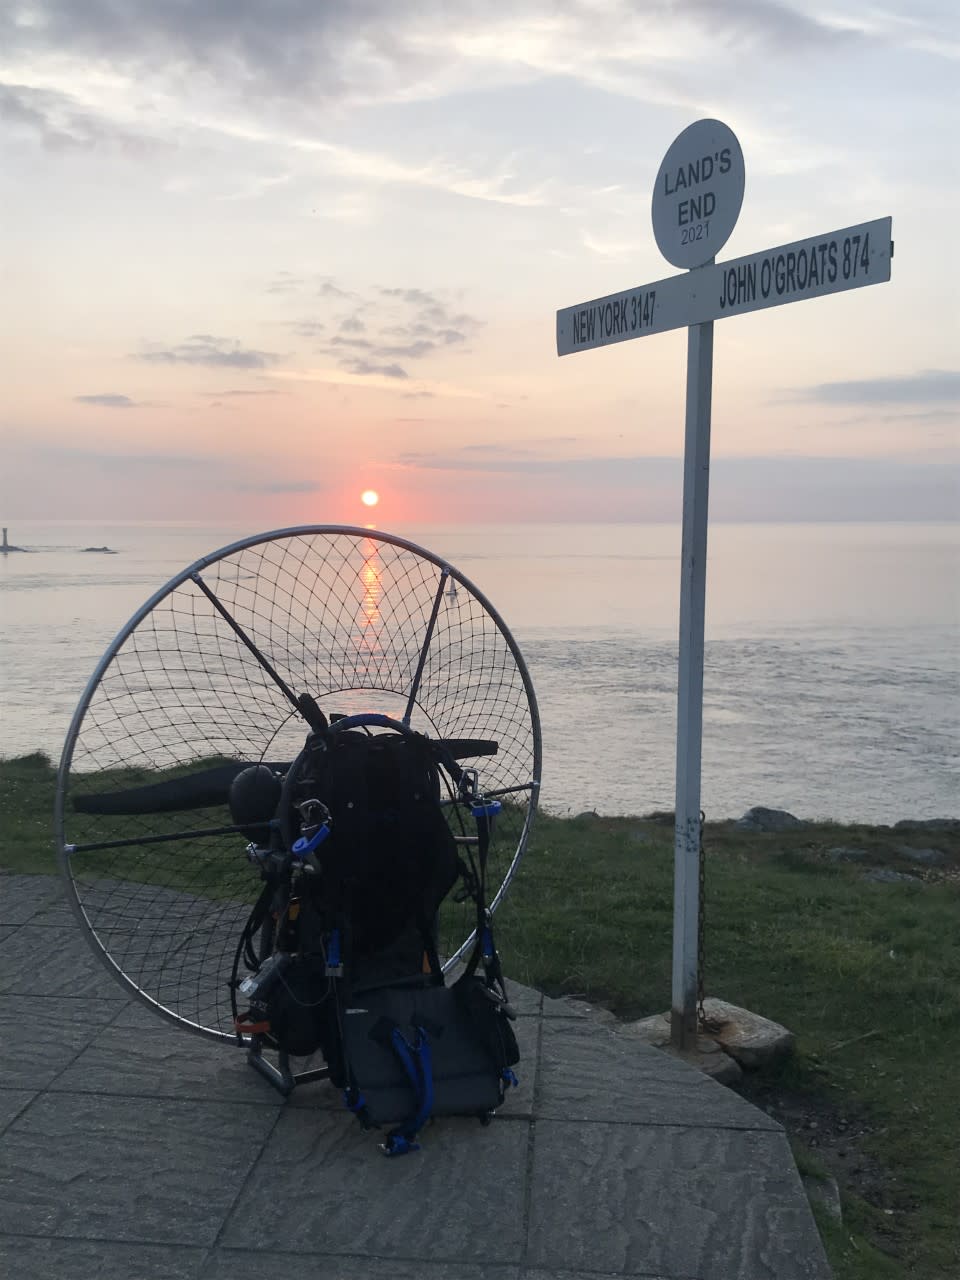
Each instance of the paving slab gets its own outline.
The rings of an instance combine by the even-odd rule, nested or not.
[[[239,1110],[232,1104],[47,1093],[34,1100],[3,1134],[0,1173],[0,1233],[82,1237],[145,1243],[164,1243],[172,1239],[193,1244],[212,1244],[277,1117],[274,1109],[252,1105]]]
[[[36,1090],[4,1088],[0,1090],[0,1135],[7,1128],[38,1094]]]
[[[56,877],[0,872],[0,923],[8,925],[19,925],[27,922],[49,906],[51,901],[60,903],[64,901],[63,883]]]
[[[6,1035],[0,1037],[0,1087],[46,1088],[75,1060],[85,1047],[102,1035],[122,1006],[102,999],[78,998],[63,1001],[48,997],[4,994],[2,998],[5,1020],[9,1027],[16,1028],[16,1036]]]
[[[571,997],[550,997],[542,996],[541,1011],[544,1018],[552,1018],[566,1019],[570,1018],[587,1019],[597,1022],[614,1022],[614,1017],[609,1011],[594,1006],[582,999]]]
[[[89,1241],[66,1239],[33,1238],[26,1236],[0,1236],[0,1273],[21,1280],[91,1280],[92,1276],[99,1280],[199,1280],[207,1274],[202,1268],[207,1254],[206,1249],[165,1245],[130,1245],[107,1241]]]
[[[67,898],[65,888],[58,893],[38,894],[38,911],[31,917],[30,922],[44,927],[68,929],[72,932],[76,927],[77,920],[75,912]]]
[[[777,1122],[699,1071],[637,1040],[586,1019],[543,1019],[540,1068],[540,1090],[537,1105],[537,1118],[658,1125],[703,1125],[711,1127],[756,1128],[780,1131]]]
[[[529,1269],[523,1271],[523,1280],[617,1280],[618,1273],[591,1271],[553,1270],[546,1271],[535,1268]],[[661,1273],[644,1272],[638,1274],[642,1275],[642,1280],[673,1280],[666,1276]],[[687,1277],[686,1280],[698,1280],[698,1277]]]
[[[617,1031],[609,1018],[581,1001],[553,1000],[511,982],[521,1049],[520,1085],[487,1128],[472,1120],[439,1120],[425,1127],[419,1154],[385,1161],[378,1151],[379,1134],[362,1131],[327,1084],[304,1084],[286,1101],[245,1063],[245,1054],[228,1041],[193,1035],[128,997],[87,945],[81,929],[39,877],[0,877],[0,985],[9,1030],[0,1043],[0,1270],[20,1279],[254,1280],[287,1265],[322,1280],[601,1280],[631,1275],[653,1280],[828,1280],[829,1270],[785,1136],[773,1119],[685,1064]],[[150,940],[173,921],[179,929],[199,900],[162,891],[144,927],[131,917],[122,890],[103,886],[117,940],[149,973]],[[170,970],[154,976],[174,989],[189,967],[201,976],[217,934],[200,928],[185,937]],[[223,1004],[221,991],[198,984],[193,1001]]]
[[[609,1271],[540,1271],[540,1267],[527,1267],[522,1274],[522,1280],[617,1280],[617,1272]],[[644,1271],[639,1273],[644,1280],[672,1280],[672,1276],[664,1276],[658,1271]],[[700,1276],[685,1276],[683,1280],[700,1280]]]
[[[342,1255],[330,1257],[312,1253],[286,1253],[270,1250],[272,1275],[288,1274],[309,1276],[309,1280],[519,1280],[520,1272],[517,1265],[477,1264],[462,1261],[446,1262],[409,1261],[398,1259]],[[264,1280],[264,1258],[262,1254],[218,1248],[207,1260],[203,1274],[204,1280]]]
[[[182,1100],[232,1102],[241,1105],[265,1105],[275,1107],[283,1103],[282,1096],[248,1066],[243,1052],[225,1042],[219,1043],[188,1034],[173,1025],[164,1030],[160,1019],[154,1014],[154,1028],[131,1033],[123,1028],[107,1027],[81,1051],[50,1087],[50,1091],[148,1098],[168,1097]]]
[[[93,953],[76,923],[59,930],[47,928],[31,920],[21,926],[0,952],[0,993],[45,996],[91,996],[104,986],[109,977],[102,964]]]
[[[38,917],[19,927],[6,943],[0,942],[0,992],[42,997],[101,999],[117,1006],[136,999],[130,983],[120,981],[103,957],[100,947],[94,950],[74,917],[62,930],[43,925]],[[114,956],[123,955],[128,978],[183,1017],[209,1027],[221,1024],[227,1029],[229,1006],[224,997],[229,976],[211,977],[204,969],[201,949],[175,951],[163,946],[163,964],[151,959],[150,946],[157,938],[147,930],[132,943],[126,933],[118,947],[116,932],[107,930],[100,936],[107,951]],[[136,1005],[155,1026],[164,1025],[154,1012],[138,1001]]]
[[[524,1240],[523,1197],[517,1194],[517,1181],[524,1176],[529,1145],[529,1122],[496,1122],[484,1128],[477,1120],[453,1119],[428,1124],[420,1138],[422,1150],[413,1157],[386,1160],[378,1151],[378,1135],[345,1124],[342,1113],[284,1111],[222,1234],[222,1244],[263,1251],[281,1247],[316,1252],[426,1261],[476,1260],[514,1264],[520,1256]]]
[[[828,1271],[811,1266],[802,1249],[809,1213],[784,1134],[670,1127],[636,1130],[634,1126],[540,1121],[537,1128],[532,1187],[528,1263],[548,1270],[567,1267],[626,1275],[655,1273],[671,1277],[697,1276],[702,1280],[794,1280],[830,1276]]]

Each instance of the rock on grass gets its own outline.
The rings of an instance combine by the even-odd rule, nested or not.
[[[734,825],[735,829],[760,832],[777,832],[792,829],[801,829],[809,825],[803,820],[799,819],[787,811],[759,806],[753,806]]]

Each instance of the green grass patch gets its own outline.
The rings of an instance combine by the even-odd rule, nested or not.
[[[53,818],[56,772],[47,756],[40,752],[0,761],[0,869],[22,873],[53,874],[57,869],[53,828]]]
[[[960,840],[955,832],[921,832],[821,824],[773,835],[740,832],[730,822],[706,826],[706,992],[780,1021],[797,1034],[798,1054],[770,1079],[749,1080],[744,1091],[795,1103],[797,1149],[826,1164],[844,1196],[844,1224],[838,1227],[828,1219],[823,1233],[838,1278],[901,1276],[930,1278],[959,1275],[960,1109],[956,1100],[955,1069],[960,1056],[960,933],[958,929]],[[661,819],[540,818],[525,863],[498,917],[498,934],[508,973],[551,994],[578,994],[630,1020],[670,1008],[674,831]],[[935,871],[919,868],[902,853],[904,846],[939,849],[945,862]],[[873,883],[863,878],[866,867],[886,867],[922,877],[918,882]],[[863,862],[831,860],[830,849],[861,850]],[[778,1113],[791,1129],[791,1107]]]
[[[775,835],[744,833],[724,822],[706,827],[706,991],[779,1021],[797,1034],[797,1055],[772,1075],[750,1078],[744,1091],[784,1120],[805,1171],[836,1177],[843,1197],[844,1222],[840,1225],[816,1211],[838,1280],[901,1276],[926,1280],[960,1274],[960,1111],[955,1080],[960,1053],[960,836],[955,832],[921,832],[821,824]],[[498,938],[509,975],[552,994],[576,994],[631,1019],[669,1008],[673,885],[673,829],[665,819],[558,819],[540,815],[525,861],[498,915]],[[46,757],[35,755],[0,762],[0,868],[47,873],[55,870],[52,829],[55,772]],[[919,882],[871,883],[863,878],[865,867],[886,867],[922,877]],[[944,860],[936,870],[917,866],[902,851],[908,847],[938,849]],[[832,861],[831,848],[862,853],[863,861]]]

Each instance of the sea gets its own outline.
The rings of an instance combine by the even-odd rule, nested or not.
[[[715,523],[709,535],[701,804],[710,820],[737,817],[754,804],[782,808],[804,818],[881,824],[960,815],[960,524],[729,524]],[[666,524],[393,527],[389,529],[451,562],[493,604],[517,641],[537,694],[543,735],[542,807],[555,814],[628,815],[673,808],[676,746],[680,528]],[[260,530],[199,525],[19,522],[8,536],[31,553],[0,556],[0,754],[9,757],[41,749],[57,761],[73,712],[103,651],[135,611],[165,582],[196,559]],[[118,554],[83,553],[82,548],[107,545]]]

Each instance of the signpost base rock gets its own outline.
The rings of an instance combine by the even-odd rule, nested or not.
[[[793,1033],[776,1022],[717,998],[706,998],[703,1004],[709,1029],[698,1034],[695,1049],[680,1051],[671,1048],[671,1015],[667,1013],[655,1015],[624,1025],[623,1032],[638,1036],[656,1047],[666,1048],[723,1083],[734,1083],[742,1076],[741,1068],[756,1069],[793,1051],[795,1040]]]
[[[742,1069],[734,1059],[721,1051],[720,1047],[712,1037],[702,1034],[697,1036],[695,1048],[680,1050],[671,1041],[671,1014],[665,1013],[652,1016],[623,1026],[620,1033],[636,1036],[652,1046],[660,1048],[709,1075],[720,1084],[735,1085],[742,1077]]]

